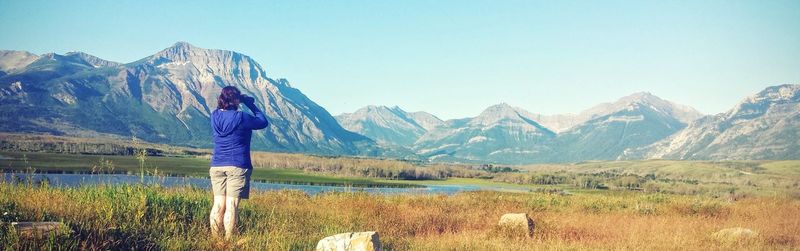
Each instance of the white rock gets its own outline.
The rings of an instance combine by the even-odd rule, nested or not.
[[[534,221],[528,217],[528,215],[524,213],[511,213],[507,214],[504,214],[501,218],[498,224],[500,227],[517,230],[524,232],[527,236],[532,237],[534,232]]]
[[[747,240],[755,238],[758,236],[758,233],[750,229],[738,227],[733,228],[726,228],[712,234],[715,239],[722,241],[734,241]]]
[[[368,232],[355,232],[338,234],[321,239],[318,243],[315,249],[317,251],[381,251],[382,247],[380,242],[378,233],[373,231]]]

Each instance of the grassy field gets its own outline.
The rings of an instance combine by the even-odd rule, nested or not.
[[[378,231],[386,250],[572,250],[576,249],[645,250],[683,249],[694,250],[792,250],[800,247],[800,199],[785,196],[755,197],[736,199],[614,191],[591,193],[578,193],[568,196],[540,193],[467,192],[451,196],[437,195],[372,195],[364,193],[326,193],[310,196],[298,191],[257,192],[241,205],[240,236],[229,243],[210,239],[207,224],[211,196],[208,191],[185,188],[168,188],[133,186],[109,186],[74,188],[31,187],[22,185],[0,184],[0,209],[3,213],[0,240],[5,249],[157,249],[180,250],[236,249],[245,250],[311,250],[319,239],[332,234],[353,231]],[[9,229],[9,221],[62,221],[68,225],[72,233],[40,240],[22,239]],[[496,224],[501,215],[510,212],[526,212],[537,222],[533,239],[498,230]],[[756,238],[737,240],[713,238],[713,232],[729,227],[743,227],[759,232]]]
[[[26,172],[29,166],[40,172],[93,173],[119,173],[137,175],[141,173],[140,161],[134,156],[87,155],[44,153],[0,152],[0,168],[9,171]],[[345,177],[308,173],[295,169],[278,169],[260,168],[254,170],[252,179],[258,181],[265,181],[283,183],[364,187],[409,187],[418,185],[401,182],[388,182],[380,179],[355,177]],[[148,156],[144,162],[145,166],[145,175],[170,175],[200,177],[208,177],[209,163],[208,159],[193,157],[158,157]]]
[[[800,250],[800,171],[800,161],[741,161],[725,162],[652,160],[520,166],[521,172],[487,174],[479,178],[451,178],[431,180],[402,180],[324,175],[296,169],[256,168],[253,178],[293,183],[380,186],[437,185],[473,185],[496,190],[460,193],[453,195],[378,195],[356,192],[330,192],[311,196],[299,191],[255,191],[251,199],[242,202],[240,236],[229,242],[210,239],[207,225],[211,195],[209,191],[185,187],[170,188],[138,185],[108,185],[72,188],[0,183],[0,242],[6,250],[27,249],[134,249],[201,250],[216,249],[259,250],[310,250],[324,236],[353,231],[378,231],[386,250],[675,250]],[[140,161],[133,156],[109,156],[0,152],[0,162],[5,170],[25,171],[29,166],[41,171],[140,173]],[[209,161],[203,158],[163,157],[148,157],[145,162],[147,172],[205,177]],[[28,239],[18,236],[9,224],[14,221],[63,221],[72,232],[43,239]],[[527,238],[501,230],[495,225],[503,213],[527,212],[536,222],[534,238]],[[755,237],[742,239],[717,238],[713,234],[721,229],[734,227],[748,228],[758,233]],[[588,179],[600,185],[591,188],[581,185]]]

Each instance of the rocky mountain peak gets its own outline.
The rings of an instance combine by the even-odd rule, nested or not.
[[[582,121],[586,121],[624,110],[634,110],[643,107],[647,107],[666,116],[674,117],[683,123],[687,124],[704,115],[690,106],[688,106],[674,103],[661,98],[648,92],[638,92],[621,98],[614,102],[601,104],[581,112],[578,116]]]
[[[178,42],[156,54],[157,55],[163,56],[167,58],[179,60],[180,59],[185,58],[189,55],[195,55],[203,53],[207,51],[207,49],[199,48],[192,45],[186,42]]]
[[[36,63],[33,62],[28,65],[34,65],[46,68],[51,67],[62,66],[79,71],[96,68],[111,67],[117,67],[123,64],[103,59],[83,52],[69,52],[65,54],[51,53],[43,54],[37,58]],[[62,70],[57,71],[64,71],[62,67]]]
[[[225,50],[211,49],[200,48],[186,42],[178,42],[173,45],[143,60],[147,63],[158,65],[171,63],[184,64],[191,63],[195,65],[202,65],[217,66],[213,68],[222,68],[222,66],[233,66],[237,64],[251,64],[256,65],[257,63],[248,56],[237,52]]]
[[[88,53],[76,51],[77,52],[69,52],[64,55],[77,61],[82,61],[91,66],[96,68],[103,67],[116,67],[122,65],[119,63],[107,60],[88,54]]]
[[[369,105],[365,107],[358,110],[360,111],[369,112],[377,111],[388,110],[389,110],[389,108],[385,106]]]
[[[394,113],[404,114],[406,112],[396,106],[391,108],[381,105],[368,105],[355,111],[352,115],[360,117],[367,117],[384,116],[389,114]]]
[[[515,109],[515,108],[506,103],[501,103],[499,104],[493,105],[487,108],[483,111],[481,113],[478,117],[489,118],[509,118],[518,117],[519,115]]]
[[[199,56],[205,56],[205,49],[197,49],[193,46],[187,43],[183,43],[179,42],[170,47],[166,48],[150,57],[152,62],[158,63],[177,62],[184,62],[191,61],[192,58],[199,58]]]
[[[636,92],[631,94],[627,96],[622,98],[623,99],[643,100],[653,98],[658,98],[658,97],[649,92],[641,91],[640,92]]]
[[[746,98],[725,114],[725,118],[729,120],[729,123],[733,123],[733,121],[741,119],[749,119],[764,115],[772,106],[790,103],[796,103],[800,102],[800,85],[793,85],[788,84],[784,85],[774,86],[769,87],[754,95]]]
[[[22,69],[26,66],[35,61],[39,59],[39,56],[32,53],[26,51],[4,50],[0,50],[0,71],[7,73],[15,72]]]
[[[666,106],[670,105],[669,101],[664,100],[659,97],[652,94],[648,92],[637,92],[621,98],[618,101],[614,102],[622,106],[641,105]]]
[[[35,54],[31,53],[27,51],[11,50],[0,50],[0,59],[5,60],[3,61],[8,60],[13,57],[33,57],[38,58],[39,56]]]
[[[257,89],[267,88],[271,86],[292,88],[285,79],[269,79],[264,69],[249,56],[234,51],[200,48],[185,42],[178,42],[173,45],[151,56],[146,57],[141,60],[126,65],[129,66],[142,66],[149,71],[154,70],[149,68],[154,66],[170,72],[169,78],[173,82],[190,89],[194,89],[206,96],[216,88],[209,85],[217,86],[234,85],[240,87],[246,94],[255,94]],[[287,90],[286,95],[295,92]]]
[[[745,99],[727,112],[702,118],[690,124],[684,129],[667,138],[645,147],[627,150],[620,158],[714,159],[793,159],[800,154],[797,137],[800,133],[800,85],[781,85],[769,87],[758,93]]]
[[[800,85],[784,84],[786,85],[781,85],[769,87],[748,99],[752,102],[758,102],[762,101],[777,102],[785,101],[792,102],[796,102],[800,101]]]
[[[385,144],[410,145],[428,130],[420,124],[426,124],[430,121],[417,121],[415,116],[413,116],[397,106],[392,107],[370,105],[359,109],[353,113],[346,113],[336,116],[337,121],[346,129],[351,131],[360,133],[377,141]]]
[[[530,113],[520,108],[514,107],[506,103],[502,103],[493,105],[487,108],[476,117],[472,118],[469,123],[473,125],[488,126],[500,123],[509,122],[531,124],[537,127],[541,127],[538,123],[532,120],[528,115]]]
[[[468,124],[475,127],[479,127],[488,128],[499,125],[509,126],[510,125],[514,125],[518,127],[525,128],[530,131],[539,131],[549,135],[549,134],[553,134],[552,131],[542,126],[537,122],[532,119],[529,115],[530,113],[520,108],[514,107],[506,103],[501,103],[489,107],[476,117],[469,119]]]

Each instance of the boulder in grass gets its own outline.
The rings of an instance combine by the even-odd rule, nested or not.
[[[748,240],[755,239],[758,235],[758,233],[750,229],[738,227],[733,228],[729,228],[723,229],[712,234],[712,237],[720,241],[729,242],[747,241]]]
[[[48,236],[52,234],[64,234],[69,232],[68,228],[61,222],[12,222],[11,224],[17,232],[21,237],[41,237]]]
[[[317,251],[381,251],[382,247],[379,238],[378,233],[373,231],[368,232],[355,232],[338,234],[326,237],[319,241],[315,249]]]
[[[534,229],[534,221],[525,213],[509,213],[502,216],[498,224],[499,226],[507,231],[512,231],[517,232],[529,237],[533,237]]]

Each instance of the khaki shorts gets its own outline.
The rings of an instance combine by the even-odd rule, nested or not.
[[[236,197],[241,199],[245,199],[249,198],[250,183],[250,179],[252,172],[252,168],[249,169],[232,166],[220,166],[218,167],[211,167],[209,172],[213,193],[216,196]]]

